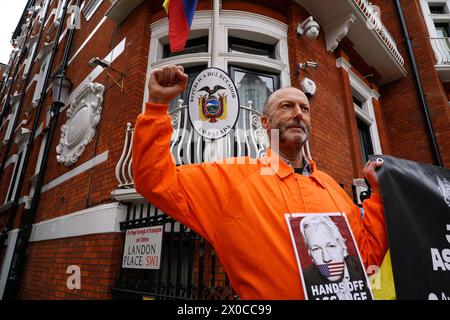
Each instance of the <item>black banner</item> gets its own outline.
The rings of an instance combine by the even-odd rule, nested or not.
[[[384,205],[396,292],[398,299],[413,299],[450,300],[450,170],[430,165],[423,164],[388,156],[372,156],[371,161],[379,158],[383,159],[385,165],[377,171]]]

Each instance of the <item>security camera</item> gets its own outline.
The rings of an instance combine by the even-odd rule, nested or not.
[[[108,61],[100,59],[99,57],[94,57],[96,58],[92,58],[89,62],[88,65],[93,68],[97,66],[100,66],[104,68],[109,68],[110,65]]]
[[[306,28],[306,36],[310,39],[317,39],[319,35],[319,32],[320,28],[318,24],[314,21],[308,28]]]
[[[300,69],[304,70],[308,68],[317,69],[319,65],[317,62],[316,62],[306,61],[308,62],[301,63],[298,65],[298,69],[296,70]]]
[[[301,23],[301,25],[299,22],[297,29],[297,33],[301,35],[306,34],[306,36],[310,39],[317,39],[319,35],[320,29],[320,27],[318,23],[314,20],[312,16],[310,16],[310,17]]]
[[[304,78],[300,83],[302,91],[303,91],[308,98],[311,98],[316,92],[316,85],[314,81],[308,78]]]

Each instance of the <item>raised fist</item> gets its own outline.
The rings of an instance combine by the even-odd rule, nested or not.
[[[149,84],[149,98],[148,102],[152,103],[167,104],[185,90],[187,85],[188,77],[184,72],[184,68],[182,66],[170,65],[157,69],[153,70],[150,75]]]

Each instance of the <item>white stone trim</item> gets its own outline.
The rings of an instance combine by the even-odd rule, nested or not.
[[[130,189],[117,189],[111,192],[112,199],[122,202],[143,203],[147,202],[143,196],[138,193],[134,188]]]
[[[337,68],[342,68],[346,71],[348,72],[350,71],[352,66],[351,65],[347,60],[341,57],[336,60],[336,64]]]
[[[10,200],[14,198],[16,194],[19,180],[19,176],[23,166],[24,162],[24,156],[26,153],[27,145],[23,144],[18,147],[18,151],[17,156],[18,158],[21,153],[23,153],[22,157],[19,162],[16,161],[11,178],[9,182],[9,184],[7,194],[5,200],[5,204]],[[16,175],[16,179],[13,186],[13,179],[14,175]]]
[[[52,188],[57,186],[78,175],[104,162],[108,159],[108,151],[105,152],[84,163],[63,175],[50,182],[42,187],[41,192],[45,192]]]
[[[120,222],[125,221],[126,215],[126,207],[119,203],[111,203],[87,209],[52,219],[47,220],[34,224],[30,238],[30,242],[34,242],[72,237],[78,237],[92,234],[113,233],[120,233]]]
[[[7,245],[5,256],[2,263],[0,274],[0,300],[3,300],[3,296],[5,287],[9,272],[12,260],[14,250],[16,243],[19,230],[15,229],[8,232],[8,237],[6,241],[6,247]],[[1,247],[5,244],[0,244]]]
[[[372,100],[374,98],[372,90],[368,91],[364,87],[360,86],[360,81],[359,77],[355,77],[354,73],[349,73],[350,79],[350,84],[353,90],[363,97],[365,101],[363,101],[364,106],[364,110],[362,110],[358,107],[354,107],[357,116],[369,125],[373,145],[373,149],[374,154],[382,154],[382,150],[379,136],[377,123]]]
[[[26,94],[34,82],[38,80],[39,78],[39,74],[35,74],[28,85],[26,89]]]
[[[10,164],[15,163],[16,163],[18,159],[18,155],[17,154],[13,154],[7,161],[4,168],[6,171],[6,169]]]
[[[424,18],[428,30],[431,37],[437,37],[437,33],[435,28],[434,23],[431,12],[430,11],[429,5],[427,0],[420,0],[420,4]]]
[[[379,100],[380,94],[375,90],[371,88],[357,75],[353,72],[351,68],[351,64],[344,58],[341,57],[336,60],[336,64],[337,68],[342,68],[348,72],[350,83],[351,88],[358,93],[358,95],[362,97],[364,110],[362,110],[358,107],[355,107],[354,109],[357,116],[369,125],[374,150],[374,154],[382,154],[382,151],[374,109],[372,99]]]
[[[56,149],[57,153],[57,161],[68,167],[76,163],[78,159],[84,151],[86,146],[90,143],[96,132],[96,129],[101,119],[101,113],[103,106],[103,97],[105,89],[104,85],[97,83],[90,83],[85,87],[70,105],[67,111],[67,121],[61,128],[61,135],[60,142]],[[74,134],[73,128],[77,128]]]
[[[375,90],[371,88],[358,76],[352,71],[351,67],[352,67],[350,63],[345,59],[341,57],[336,60],[336,64],[337,68],[342,68],[346,71],[351,75],[351,79],[354,83],[354,84],[358,89],[358,91],[365,92],[365,94],[370,94],[370,97],[375,99],[378,101],[380,97],[380,94]]]

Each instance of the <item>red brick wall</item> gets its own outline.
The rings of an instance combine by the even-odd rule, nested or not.
[[[288,40],[291,76],[292,86],[299,87],[302,79],[306,76],[316,82],[317,88],[316,94],[311,100],[312,135],[310,141],[311,153],[319,168],[332,176],[338,182],[344,182],[346,192],[351,193],[351,184],[354,177],[360,176],[359,169],[354,162],[353,153],[359,151],[352,148],[352,144],[355,139],[353,130],[348,124],[348,111],[345,107],[345,97],[344,92],[349,89],[344,84],[336,64],[336,57],[334,53],[327,52],[326,47],[324,32],[320,33],[318,40],[314,40],[298,36],[296,30],[298,22],[306,19],[309,15],[302,7],[295,2],[291,2],[291,6],[287,9],[288,31]],[[319,69],[296,72],[298,64],[307,61],[314,61],[319,63]]]
[[[29,247],[25,273],[21,281],[20,299],[112,299],[111,290],[116,284],[121,264],[121,256],[123,248],[123,234],[100,234],[31,243]],[[75,289],[69,290],[67,286],[67,280],[74,273],[66,273],[68,268],[73,265],[78,266],[81,272],[81,289]]]
[[[142,107],[150,37],[148,1],[139,6],[119,28],[111,20],[106,20],[87,45],[80,52],[67,69],[67,75],[71,80],[74,88],[93,70],[87,65],[90,58],[98,56],[102,58],[126,37],[126,49],[113,63],[113,67],[126,73],[123,91],[103,72],[95,81],[104,84],[106,88],[101,122],[93,139],[78,160],[76,164],[68,168],[56,162],[56,147],[59,143],[61,133],[60,129],[67,119],[65,112],[60,114],[44,180],[45,184],[64,174],[101,153],[108,151],[107,161],[73,178],[42,194],[36,222],[60,216],[112,201],[110,193],[117,188],[114,171],[122,151],[126,125],[127,122],[134,122]],[[21,289],[21,297],[25,299],[98,298],[110,298],[109,289],[116,280],[122,245],[122,234],[99,235],[34,243],[30,245],[31,253],[28,258]],[[75,32],[74,44],[69,57],[73,55],[103,17],[110,4],[107,0],[102,5],[88,23],[83,15],[81,29]],[[67,277],[65,270],[69,264],[81,265],[87,274],[82,291],[68,291],[65,285]],[[42,136],[35,140],[26,176],[22,196],[28,194],[30,186],[28,180],[34,173]],[[53,71],[60,64],[67,39],[67,34],[59,47],[53,67]],[[15,216],[14,228],[19,228],[23,205]],[[34,84],[28,92],[23,109],[30,103],[34,90]],[[44,107],[39,123],[44,122],[48,108]],[[51,106],[51,90],[45,101],[44,106]],[[39,68],[36,64],[33,68],[33,73],[38,72]],[[30,117],[37,115],[35,109]],[[112,73],[118,80],[120,75]],[[7,169],[12,171],[12,165]],[[29,122],[28,128],[33,124]]]
[[[381,87],[381,105],[386,122],[392,155],[420,162],[433,163],[432,152],[430,138],[425,125],[425,119],[414,82],[413,71],[407,55],[406,46],[401,29],[394,2],[377,0],[372,2],[381,8],[382,19],[395,39],[401,53],[405,60],[405,67],[408,73],[405,78]],[[436,61],[435,56],[428,38],[429,37],[420,6],[419,1],[401,1],[405,18],[412,42],[414,52],[418,66],[420,76],[429,109],[439,148],[445,166],[450,166],[450,111],[448,107],[448,100],[446,91],[435,70],[434,65]]]

